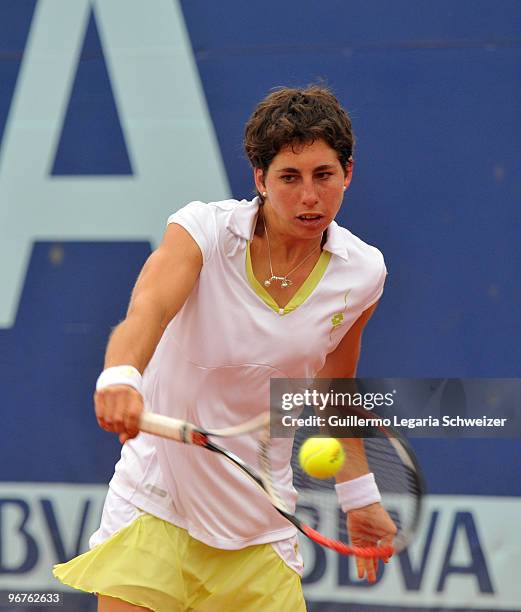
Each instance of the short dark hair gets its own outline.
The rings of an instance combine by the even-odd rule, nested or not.
[[[322,139],[337,152],[338,158],[344,170],[351,159],[355,141],[349,116],[329,89],[316,85],[311,85],[305,88],[281,88],[271,93],[258,104],[246,125],[244,143],[246,153],[252,166],[266,171],[274,158],[283,147],[290,145],[303,145]]]

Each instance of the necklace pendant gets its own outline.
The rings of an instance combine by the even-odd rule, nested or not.
[[[273,281],[277,281],[279,282],[281,287],[285,288],[291,285],[292,281],[286,277],[273,275],[270,278],[265,280],[263,284],[267,287],[271,286],[271,285]]]

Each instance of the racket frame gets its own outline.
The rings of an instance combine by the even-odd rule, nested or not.
[[[422,507],[422,500],[425,490],[425,482],[416,458],[407,440],[397,431],[388,427],[374,427],[381,430],[393,446],[402,463],[410,472],[416,485],[416,509],[413,522],[408,533],[398,537],[393,546],[376,546],[366,547],[352,546],[325,536],[302,521],[290,511],[276,490],[271,478],[271,466],[269,458],[269,412],[262,413],[253,419],[239,425],[221,429],[204,429],[186,421],[148,412],[143,412],[140,419],[140,431],[179,442],[198,446],[220,455],[237,467],[251,479],[267,497],[276,511],[310,539],[341,554],[352,555],[362,558],[387,558],[406,547],[417,528]],[[259,459],[261,470],[261,475],[234,453],[211,441],[209,437],[233,437],[259,430],[263,430],[259,442]]]

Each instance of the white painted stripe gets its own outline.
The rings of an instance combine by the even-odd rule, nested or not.
[[[521,497],[431,496],[427,498],[418,537],[407,552],[412,571],[407,571],[405,559],[395,559],[387,566],[380,582],[374,586],[358,586],[352,561],[349,574],[345,570],[347,561],[329,550],[321,553],[326,561],[323,574],[315,581],[305,586],[306,599],[310,602],[317,601],[346,602],[380,605],[401,605],[416,608],[437,606],[518,610],[521,599],[521,582],[518,578],[521,559],[519,520],[521,513]],[[104,485],[82,485],[47,483],[0,483],[0,539],[2,543],[0,554],[0,589],[64,589],[51,576],[52,565],[58,561],[57,542],[62,545],[67,553],[74,553],[78,539],[81,551],[86,550],[88,538],[98,525],[106,489]],[[316,557],[311,544],[301,538],[307,575],[315,568]],[[468,568],[481,552],[484,562],[477,572],[458,573],[457,568]],[[15,571],[32,556],[34,565],[24,571]],[[477,537],[472,551],[468,546],[474,529]],[[493,593],[482,592],[488,578],[491,584]],[[52,535],[52,516],[56,518],[57,532]],[[86,521],[80,537],[81,518],[85,511]],[[422,558],[426,558],[424,572],[420,571]],[[432,529],[432,539],[428,539],[429,525]],[[417,577],[416,589],[414,583],[414,572]]]

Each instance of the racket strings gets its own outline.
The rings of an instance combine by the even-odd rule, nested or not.
[[[374,473],[384,508],[388,511],[398,530],[395,539],[395,547],[400,550],[405,547],[416,525],[417,520],[420,489],[412,463],[404,461],[404,448],[395,440],[391,440],[384,433],[376,431],[373,437],[364,439],[364,460],[368,461],[369,471]],[[318,433],[305,427],[295,430],[291,467],[293,471],[293,484],[299,495],[295,514],[298,518],[318,531],[326,538],[347,544],[352,543],[349,539],[346,514],[340,509],[335,487],[335,479],[317,479],[304,472],[298,462],[298,453],[302,442]],[[365,540],[361,548],[378,546],[378,536],[370,524],[358,526],[357,533]],[[346,457],[346,462],[360,459],[352,455]]]

